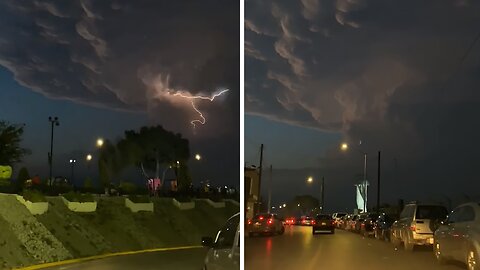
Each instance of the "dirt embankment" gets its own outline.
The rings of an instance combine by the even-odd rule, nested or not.
[[[202,236],[213,236],[229,217],[239,211],[239,207],[227,202],[225,208],[214,208],[204,202],[197,201],[195,209],[187,210],[180,210],[173,205],[171,199],[153,199],[155,209],[153,213],[145,212],[133,213],[124,205],[124,198],[120,197],[113,198],[107,197],[98,198],[97,211],[92,213],[77,213],[70,211],[59,197],[51,197],[47,199],[49,203],[49,209],[45,214],[34,216],[13,196],[0,195],[0,241],[0,268],[5,269],[41,263],[121,251],[127,251],[161,247],[169,247],[191,245],[199,245]]]

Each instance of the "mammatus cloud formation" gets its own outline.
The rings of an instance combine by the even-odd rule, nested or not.
[[[191,129],[190,118],[203,121],[198,111],[204,116],[226,118],[231,116],[231,107],[238,104],[239,87],[238,77],[239,54],[238,7],[224,1],[212,0],[199,2],[191,1],[156,1],[146,0],[134,1],[118,0],[100,1],[84,0],[69,2],[53,0],[18,1],[8,0],[0,2],[0,64],[11,71],[19,83],[50,98],[65,99],[89,105],[129,111],[148,112],[152,120],[176,130]],[[211,97],[221,89],[229,90],[218,102],[199,102],[192,106],[192,102],[175,94],[172,90],[181,89],[181,93],[193,96],[199,95]],[[168,91],[160,91],[157,78],[168,78]],[[229,111],[222,114],[216,113],[223,110]]]
[[[465,184],[475,175],[474,161],[478,162],[478,146],[470,144],[480,136],[480,128],[473,124],[480,113],[479,70],[480,43],[475,45],[464,62],[460,60],[479,32],[480,14],[480,3],[473,1],[449,1],[339,0],[333,1],[317,0],[287,1],[251,0],[246,2],[245,36],[246,72],[245,109],[247,113],[299,126],[340,133],[348,141],[354,143],[364,139],[365,152],[374,153],[381,149],[390,165],[395,157],[407,182],[429,179],[463,178]],[[336,146],[322,163],[326,167],[342,167],[341,154]]]

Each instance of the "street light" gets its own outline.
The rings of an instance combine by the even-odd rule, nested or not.
[[[91,154],[89,154],[86,156],[86,160],[89,161],[93,160],[91,159],[93,158]]]
[[[320,209],[323,209],[324,207],[324,177],[322,177],[322,182],[320,183],[321,191],[321,205]],[[311,176],[310,175],[307,179],[307,183],[311,184],[313,181],[313,177]]]
[[[309,183],[312,183],[313,181],[313,177],[311,176],[310,175],[307,179],[308,184]]]
[[[201,155],[200,154],[196,154],[195,157],[195,158],[197,161],[201,160]]]
[[[71,165],[71,182],[73,185],[74,173],[74,166],[76,162],[76,159],[70,159],[69,161]]]
[[[358,151],[363,154],[364,158],[364,165],[363,182],[362,186],[363,186],[364,203],[364,207],[363,212],[366,212],[367,210],[367,197],[368,193],[367,188],[368,188],[367,181],[367,153],[360,150],[361,149],[355,148]],[[346,151],[349,149],[349,145],[346,143],[342,143],[341,145],[341,149],[342,151]],[[360,144],[362,143],[360,140]]]
[[[284,202],[283,207],[286,207],[286,204]]]
[[[49,169],[49,182],[53,181],[52,180],[53,170],[53,152],[54,126],[59,126],[59,121],[58,117],[49,117],[48,119],[51,124],[51,139],[50,152],[48,153]]]
[[[96,142],[96,146],[100,148],[101,147],[103,146],[104,142],[105,141],[101,138],[98,138]]]

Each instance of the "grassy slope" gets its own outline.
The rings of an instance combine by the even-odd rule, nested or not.
[[[111,251],[110,243],[92,226],[83,218],[77,214],[70,211],[59,197],[48,197],[49,207],[48,212],[42,215],[37,215],[37,220],[41,222],[55,237],[61,241],[74,257],[82,257],[105,253]]]
[[[10,268],[26,265],[30,265],[36,263],[34,259],[30,257],[26,250],[24,246],[17,238],[15,234],[11,229],[9,224],[4,218],[0,217],[0,269],[12,269]]]

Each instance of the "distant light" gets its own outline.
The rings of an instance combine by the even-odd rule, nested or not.
[[[286,207],[286,204],[284,202],[283,207]]]
[[[341,146],[341,150],[345,151],[348,150],[349,147],[347,143],[342,143]]]
[[[314,177],[310,176],[307,178],[307,182],[311,183],[312,181],[313,183],[313,178]]]
[[[298,203],[297,206],[300,207],[300,203]]]
[[[282,207],[280,204],[279,208],[281,209]]]
[[[89,154],[86,156],[86,160],[89,161],[93,160],[91,159],[93,158],[91,154]]]
[[[68,162],[72,163],[76,163],[76,160],[74,159],[70,159],[70,161]]]
[[[197,161],[201,160],[201,155],[200,154],[196,154],[195,157],[195,158]]]
[[[178,161],[176,161],[177,165],[179,165],[181,163]]]
[[[98,138],[96,142],[97,147],[102,147],[104,143],[104,140],[102,138]]]

